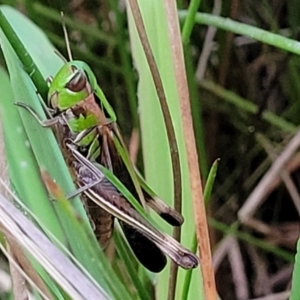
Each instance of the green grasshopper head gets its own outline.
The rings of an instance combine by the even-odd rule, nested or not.
[[[68,109],[80,102],[82,100],[86,98],[95,91],[96,87],[96,79],[94,75],[89,66],[85,63],[81,61],[72,61],[65,64],[58,72],[55,76],[50,84],[49,88],[48,97],[48,105],[52,108],[58,111],[63,111]]]

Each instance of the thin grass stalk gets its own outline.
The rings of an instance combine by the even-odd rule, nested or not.
[[[66,25],[74,30],[75,29],[91,37],[95,38],[95,40],[100,41],[104,43],[108,46],[110,47],[114,47],[117,45],[117,41],[114,36],[105,33],[101,31],[96,27],[91,30],[91,26],[78,21],[78,20],[71,18],[66,15],[64,18]],[[43,17],[48,19],[49,20],[56,21],[57,23],[61,23],[61,16],[60,12],[51,8],[40,3],[37,2],[32,4],[32,8],[34,9],[36,13]]]
[[[188,165],[190,177],[190,182],[196,227],[197,236],[199,248],[200,259],[203,281],[205,299],[210,300],[217,300],[217,295],[213,270],[212,263],[210,245],[207,221],[205,209],[205,204],[203,195],[200,171],[198,163],[198,158],[192,121],[188,87],[186,78],[182,47],[179,34],[175,35],[173,31],[177,29],[179,31],[176,6],[173,0],[166,0],[165,3],[168,13],[168,27],[174,29],[170,33],[170,38],[173,50],[175,51],[172,52],[178,89],[180,94],[180,98],[181,114],[187,154]]]
[[[48,87],[41,73],[30,55],[26,49],[21,42],[19,38],[12,28],[0,9],[0,26],[6,36],[10,36],[10,42],[14,50],[17,54],[21,60],[24,66],[25,71],[31,76],[32,80],[36,86],[39,86],[39,90],[40,94],[45,101],[47,98]]]
[[[132,70],[129,52],[124,49],[124,44],[126,44],[126,37],[124,33],[123,22],[124,24],[123,16],[121,13],[117,2],[113,0],[114,1],[110,1],[112,7],[115,13],[116,17],[116,24],[117,28],[116,30],[118,38],[117,47],[119,54],[123,66],[122,70],[124,71],[122,73],[126,87],[126,89],[128,96],[128,100],[129,108],[131,115],[131,117],[133,128],[139,128],[139,121],[137,111],[137,98],[134,85],[135,83],[134,76]]]
[[[147,60],[152,76],[162,110],[168,137],[169,146],[171,155],[172,162],[172,166],[174,185],[174,208],[181,214],[181,200],[182,196],[181,181],[181,172],[180,165],[177,142],[173,125],[170,113],[166,99],[166,97],[161,79],[153,53],[150,46],[148,38],[146,33],[141,14],[138,4],[136,0],[127,0],[130,5],[135,22],[136,26]]]
[[[138,275],[134,266],[133,267],[133,262],[132,257],[129,256],[130,252],[124,238],[120,232],[119,230],[115,230],[114,233],[114,241],[118,250],[118,252],[122,261],[124,261],[127,268],[128,273],[134,283],[134,285],[140,298],[140,299],[151,300],[150,296]]]
[[[241,110],[251,114],[257,114],[259,110],[258,106],[248,100],[243,98],[232,91],[225,89],[219,85],[211,81],[207,80],[202,80],[199,84],[201,88],[202,88],[210,92],[228,102],[234,105]],[[262,114],[262,119],[266,121],[270,124],[288,133],[293,134],[297,134],[297,126],[294,124],[266,109]]]
[[[218,158],[213,164],[208,175],[207,182],[205,186],[204,193],[204,201],[206,205],[207,205],[211,197],[212,190],[213,188],[216,175],[218,166],[220,160]],[[188,270],[185,279],[183,287],[183,299],[181,300],[185,300],[189,298],[188,297],[190,287],[192,272],[192,270]],[[192,252],[196,252],[198,244],[196,232],[195,232],[192,244],[191,249]]]
[[[283,36],[278,34],[272,33],[266,30],[261,29],[254,26],[231,20],[232,19],[220,17],[205,13],[201,13],[197,12],[195,19],[195,23],[199,24],[213,26],[223,30],[229,31],[233,33],[242,35],[261,42],[281,49],[286,51],[300,55],[300,42]],[[189,12],[185,11],[180,11],[179,14],[180,18],[184,20]]]
[[[190,37],[191,34],[195,24],[195,17],[198,10],[200,6],[201,2],[201,0],[192,0],[189,5],[188,11],[182,30],[182,41],[183,45],[185,45],[189,43]]]
[[[227,235],[233,235],[239,239],[254,246],[255,246],[268,253],[271,253],[284,260],[290,263],[294,263],[295,259],[294,255],[289,251],[282,249],[279,247],[275,247],[267,242],[261,239],[254,237],[250,234],[239,230],[238,227],[239,223],[237,222],[234,223],[229,226],[215,219],[210,218],[209,221],[210,226],[215,229]]]
[[[170,151],[171,156],[174,185],[174,207],[180,214],[182,209],[182,193],[181,170],[177,142],[169,108],[167,102],[161,78],[159,72],[146,32],[140,10],[136,0],[129,0],[129,3],[142,46],[148,62],[161,107],[166,127]],[[169,290],[168,299],[174,299],[175,295],[176,282],[178,270],[178,267],[173,261],[171,265],[169,284]],[[173,229],[173,237],[178,241],[180,241],[181,231],[180,226]]]

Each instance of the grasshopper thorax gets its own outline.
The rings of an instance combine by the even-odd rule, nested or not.
[[[48,106],[58,111],[64,111],[74,106],[94,92],[96,83],[96,80],[94,75],[89,67],[86,63],[79,61],[72,61],[65,64],[58,72],[55,76],[50,84],[49,88],[48,97]]]

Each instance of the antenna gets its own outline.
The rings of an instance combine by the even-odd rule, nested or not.
[[[64,15],[62,11],[61,10],[62,24],[64,35],[64,36],[66,44],[67,50],[69,61],[72,61],[73,60],[70,46],[68,34],[66,27],[65,21],[64,19]]]

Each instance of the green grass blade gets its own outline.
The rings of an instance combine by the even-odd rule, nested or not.
[[[295,300],[300,299],[300,289],[297,287],[299,287],[300,277],[300,250],[300,240],[298,240],[297,247],[297,253],[295,257],[295,261],[294,266],[292,278],[292,285],[291,294],[289,299],[291,300]]]
[[[54,270],[61,275],[68,273],[69,277],[63,277],[63,280],[67,280],[70,284],[68,285],[73,287],[67,290],[72,293],[76,290],[80,293],[88,294],[88,292],[99,297],[106,295],[100,288],[97,289],[94,284],[84,276],[82,276],[78,269],[74,266],[70,260],[65,258],[59,250],[42,234],[38,228],[34,226],[32,222],[21,213],[13,204],[8,202],[4,197],[0,196],[1,228],[5,228],[5,232],[8,232],[9,235],[19,240],[20,245],[43,261],[43,265],[49,270],[49,273],[53,273]],[[85,283],[81,286],[82,290],[79,289],[80,285],[80,282]],[[110,297],[105,296],[105,300]]]
[[[219,159],[217,159],[213,164],[209,172],[208,176],[204,190],[204,200],[207,206],[210,199],[213,187],[217,172],[218,165],[219,163]],[[183,293],[184,297],[183,300],[187,299],[189,293],[192,275],[192,270],[188,270],[185,277],[183,289]],[[198,246],[196,233],[194,233],[194,236],[191,249],[194,253],[197,251],[197,244]]]
[[[168,205],[172,206],[173,190],[172,169],[165,127],[159,103],[146,60],[132,18],[129,13],[129,26],[132,51],[135,65],[139,74],[139,84],[138,89],[139,109],[146,180],[153,189]],[[184,140],[181,123],[180,111],[173,66],[171,58],[171,47],[168,36],[164,4],[162,1],[138,1],[144,21],[147,33],[162,79],[177,138],[182,169],[183,200],[182,213],[185,218],[185,222],[182,228],[182,243],[189,248],[189,246],[193,238],[193,230],[194,226],[189,179]],[[168,291],[168,286],[169,268],[166,268],[159,276],[157,294],[159,298],[166,299]],[[190,299],[201,299],[201,291],[199,269],[192,278]],[[177,294],[181,295],[185,270],[179,270],[179,274],[177,282]],[[166,226],[156,218],[155,220],[166,230]]]
[[[259,110],[258,106],[248,100],[241,97],[232,91],[227,90],[223,88],[219,85],[211,81],[203,80],[200,84],[201,87],[208,91],[222,98],[229,103],[233,104],[238,108],[250,114],[256,114]],[[297,131],[297,126],[283,118],[270,111],[267,110],[262,113],[262,118],[266,121],[272,125],[289,133],[295,134]]]
[[[8,118],[5,120],[7,132],[5,132],[6,137],[9,138],[9,149],[15,150],[14,157],[9,156],[9,163],[17,166],[12,170],[14,173],[11,178],[20,178],[20,180],[13,183],[17,190],[23,188],[27,188],[28,199],[32,199],[32,206],[40,208],[34,212],[39,220],[43,221],[44,226],[58,228],[53,233],[62,243],[69,246],[73,254],[76,258],[100,284],[101,286],[105,285],[102,279],[105,272],[109,274],[107,286],[112,287],[115,299],[129,299],[131,298],[123,288],[121,283],[112,272],[109,271],[109,266],[101,267],[101,263],[94,263],[99,260],[99,245],[90,255],[86,255],[86,251],[87,243],[91,243],[91,241],[87,241],[77,234],[77,230],[72,223],[66,220],[64,212],[60,206],[56,203],[51,203],[41,181],[39,172],[39,168],[42,167],[47,170],[51,177],[62,187],[65,194],[72,192],[75,188],[59,148],[52,132],[50,129],[41,128],[28,112],[17,107],[11,102],[7,102],[2,105],[2,114],[8,116],[8,108],[12,111],[19,120],[19,128],[24,124],[26,135],[21,141],[15,130],[15,136],[9,129],[14,129],[15,123],[10,123],[14,120]],[[56,55],[54,55],[53,49],[46,38],[41,38],[40,31],[29,21],[19,13],[10,9],[7,10],[2,8],[8,20],[14,24],[12,27],[17,31],[21,41],[24,42],[25,47],[34,59],[38,68],[43,70],[41,74],[54,75],[58,68],[62,63]],[[23,69],[9,43],[2,33],[1,39],[1,43],[10,75],[10,81],[13,92],[14,101],[18,100],[29,105],[43,118],[45,117],[41,104],[30,78]],[[27,163],[31,171],[35,175],[28,175],[27,179],[32,183],[24,185],[23,177],[18,177],[19,171],[19,167],[14,160],[20,156],[18,143],[13,145],[14,141],[22,143],[28,147],[30,144],[30,153],[32,160]],[[85,211],[79,198],[78,197],[70,202],[90,230],[90,234],[95,242],[95,238],[92,233]],[[40,185],[43,193],[43,197],[36,197],[36,190],[31,188]],[[53,217],[49,218],[51,224],[44,224],[44,220],[51,211],[53,212]],[[39,49],[43,49],[44,59],[39,59],[40,56]],[[33,48],[28,46],[28,42],[40,46]],[[91,248],[96,247],[92,241]],[[22,118],[18,117],[19,113]],[[25,34],[26,38],[22,35]]]
[[[245,36],[262,42],[289,52],[294,53],[300,55],[300,42],[297,41],[256,27],[254,26],[231,20],[232,19],[220,17],[205,13],[197,13],[194,21],[198,24],[204,24],[210,26],[214,26],[220,29],[224,30]],[[179,15],[181,19],[185,19],[187,15],[187,11],[180,11]]]
[[[8,169],[10,178],[18,195],[22,195],[23,200],[34,215],[44,215],[43,222],[43,226],[47,228],[56,235],[59,239],[63,239],[64,236],[58,223],[52,222],[56,217],[56,215],[51,204],[47,198],[44,187],[39,180],[33,180],[36,176],[38,167],[33,154],[27,143],[27,136],[25,132],[21,121],[19,115],[11,105],[14,99],[13,93],[7,73],[1,68],[0,71],[0,102],[1,120],[4,133],[4,141],[6,149],[6,157],[9,164]],[[52,292],[59,299],[61,299],[60,291],[56,287],[52,280],[36,261],[30,257],[29,259]],[[15,124],[9,128],[13,132],[9,133],[8,124]],[[39,199],[39,205],[36,205],[36,199]],[[35,192],[33,197],[31,190]],[[17,173],[13,171],[17,169]]]
[[[142,281],[140,279],[136,269],[133,265],[133,260],[137,261],[136,260],[136,259],[132,257],[132,253],[125,241],[124,236],[122,236],[119,230],[115,230],[114,233],[114,239],[116,246],[118,252],[120,257],[126,266],[126,269],[135,287],[140,298],[141,299],[150,300],[151,298],[144,286]]]
[[[3,129],[4,131],[4,139],[9,170],[9,174],[14,187],[18,193],[35,215],[44,215],[43,221],[44,225],[60,240],[65,239],[58,222],[52,222],[56,219],[56,215],[52,205],[48,199],[45,189],[39,179],[39,174],[37,162],[31,149],[28,144],[28,138],[21,119],[16,107],[13,103],[17,96],[14,93],[9,80],[7,79],[5,85],[11,88],[11,92],[0,99],[1,100],[0,105]],[[1,36],[2,46],[3,51],[5,52],[7,48],[6,47],[5,37]],[[7,54],[9,57],[9,52]],[[21,86],[21,81],[19,83]]]
[[[209,203],[211,197],[212,191],[214,184],[220,159],[216,159],[218,160],[215,160],[209,172],[205,186],[204,191],[204,196],[205,204],[208,205],[208,201]]]

